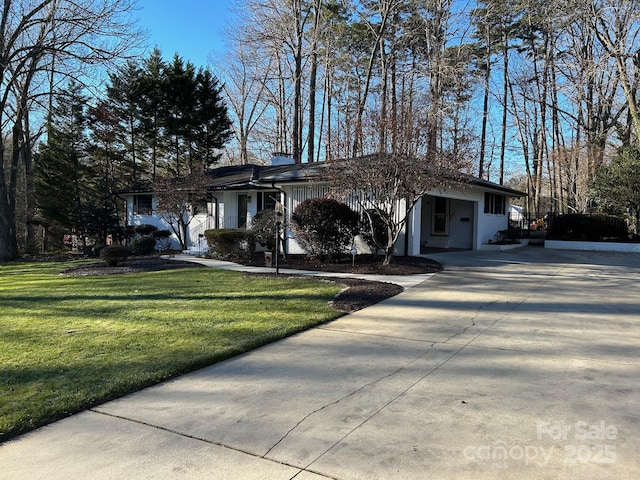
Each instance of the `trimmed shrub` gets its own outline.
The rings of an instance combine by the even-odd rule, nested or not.
[[[156,244],[156,240],[154,237],[146,235],[135,239],[131,242],[131,250],[132,254],[137,255],[148,255],[154,253]]]
[[[308,256],[323,261],[332,261],[339,257],[351,243],[358,230],[359,220],[359,215],[347,205],[334,199],[322,198],[312,198],[302,202],[297,206],[292,215],[292,227],[297,239],[306,251]]]
[[[148,236],[152,234],[154,232],[158,230],[158,227],[154,225],[146,224],[139,224],[141,225],[136,225],[134,228],[135,233],[142,236]]]
[[[107,246],[103,244],[97,244],[92,246],[91,247],[88,255],[93,258],[98,258],[100,255],[101,250]]]
[[[276,221],[276,214],[275,210],[262,210],[254,216],[251,222],[251,231],[259,244],[271,251],[275,251]],[[286,227],[284,221],[281,226],[281,233]]]
[[[130,239],[135,235],[135,227],[130,225],[126,226],[116,226],[108,230],[112,236],[114,243],[121,244],[125,244],[129,243]]]
[[[548,232],[547,238],[557,240],[588,241],[619,240],[625,240],[628,235],[628,229],[625,221],[617,217],[602,215],[570,214],[557,216],[553,218]]]
[[[107,264],[109,266],[116,267],[120,262],[124,262],[128,257],[130,253],[128,247],[119,245],[113,245],[111,246],[107,246],[100,250],[100,256]]]
[[[243,253],[252,256],[255,250],[255,238],[252,232],[242,229],[211,229],[204,232],[205,237],[210,250],[220,256],[231,256],[239,253]]]
[[[255,252],[256,246],[256,242],[255,235],[250,230],[246,230],[244,237],[239,246],[240,250],[248,256],[248,258],[252,258]]]
[[[170,238],[173,233],[169,230],[157,230],[153,232],[152,231],[151,236],[160,244],[161,250],[167,250],[171,247],[171,242]]]

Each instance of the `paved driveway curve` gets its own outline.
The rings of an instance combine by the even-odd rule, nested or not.
[[[637,479],[640,471],[640,294],[638,286],[640,255],[551,251],[529,247],[507,252],[464,252],[432,256],[445,265],[445,271],[393,298],[320,327],[66,419],[0,446],[0,470],[3,479],[133,478],[246,479],[515,479]]]

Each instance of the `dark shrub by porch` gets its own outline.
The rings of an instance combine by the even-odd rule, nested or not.
[[[255,250],[255,238],[252,232],[242,229],[211,229],[204,232],[205,237],[210,250],[216,254],[221,256],[226,257],[243,253],[251,257]]]
[[[276,211],[271,209],[267,210],[263,210],[257,213],[253,218],[251,222],[251,231],[254,235],[257,242],[262,246],[267,248],[268,250],[275,251],[276,225]],[[285,227],[281,226],[281,232]]]
[[[359,216],[349,206],[334,199],[322,198],[312,198],[301,202],[294,211],[291,217],[292,227],[297,239],[307,253],[309,257],[318,259],[322,261],[332,261],[346,250],[357,233],[359,224]]]

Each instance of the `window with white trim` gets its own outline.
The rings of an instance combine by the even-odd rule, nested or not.
[[[502,215],[506,215],[506,196],[504,195],[487,192],[485,192],[484,207],[484,213],[489,214]]]
[[[444,236],[448,235],[449,217],[449,203],[447,198],[441,197],[433,197],[433,212],[432,235]]]
[[[152,215],[152,195],[146,194],[144,195],[134,195],[133,200],[133,213],[140,215]]]
[[[258,198],[257,211],[259,212],[263,210],[275,210],[276,202],[280,200],[280,191],[269,191],[267,192],[262,192],[258,193],[257,200]]]

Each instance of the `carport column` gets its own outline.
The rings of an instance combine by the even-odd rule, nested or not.
[[[480,201],[473,201],[474,208],[473,225],[473,241],[472,250],[480,250],[480,244],[482,243],[482,239],[480,237],[479,231],[481,218],[480,217]]]
[[[408,232],[410,236],[408,244],[408,249],[407,256],[415,256],[420,254],[420,249],[421,233],[422,229],[421,225],[422,211],[422,197],[415,205],[412,210],[407,221]]]

